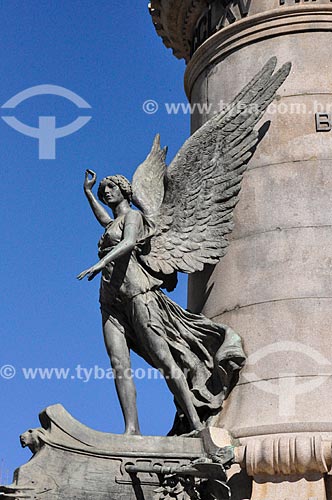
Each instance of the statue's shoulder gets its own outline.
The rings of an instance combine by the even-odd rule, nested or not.
[[[124,219],[126,222],[127,223],[138,223],[142,222],[143,218],[143,214],[138,210],[137,210],[130,208],[126,214],[125,215]]]

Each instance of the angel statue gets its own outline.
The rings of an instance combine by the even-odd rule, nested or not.
[[[242,178],[258,140],[258,131],[254,128],[289,73],[291,65],[287,64],[275,73],[276,59],[272,58],[226,109],[209,120],[187,140],[168,168],[165,162],[167,148],[161,149],[159,135],[155,138],[150,154],[137,169],[131,184],[123,175],[114,175],[104,178],[99,185],[97,198],[113,212],[113,220],[91,191],[96,182],[96,174],[91,170],[86,170],[84,190],[94,215],[105,231],[99,242],[99,262],[77,275],[80,280],[87,276],[89,281],[101,272],[100,300],[105,344],[115,376],[116,389],[124,417],[126,434],[140,434],[136,404],[136,389],[130,373],[130,348],[145,359],[148,363],[162,372],[175,401],[177,412],[173,434],[195,433],[209,424],[213,415],[220,411],[223,401],[236,381],[236,376],[245,361],[240,338],[229,326],[214,323],[202,315],[192,313],[175,304],[161,289],[174,290],[177,282],[177,272],[190,273],[203,270],[205,264],[215,264],[225,255],[228,244],[227,238],[233,227],[233,212],[238,200]]]

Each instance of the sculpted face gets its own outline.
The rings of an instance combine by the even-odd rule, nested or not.
[[[106,184],[106,185],[104,189],[104,199],[107,205],[116,205],[120,203],[120,202],[124,200],[124,197],[121,190],[118,185],[110,181]]]

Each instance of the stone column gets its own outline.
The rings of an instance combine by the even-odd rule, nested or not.
[[[234,498],[260,500],[323,500],[331,498],[332,488],[326,477],[331,465],[328,460],[318,467],[314,442],[332,440],[332,375],[332,232],[332,50],[332,0],[237,0],[233,1],[175,0],[154,0],[151,9],[157,31],[177,57],[184,57],[188,63],[185,78],[186,91],[191,104],[197,106],[192,118],[193,132],[222,106],[230,102],[241,88],[255,75],[271,56],[278,56],[278,66],[288,61],[293,62],[292,72],[262,121],[262,139],[245,175],[240,200],[235,212],[235,227],[227,255],[217,267],[191,277],[189,287],[189,307],[234,328],[242,337],[249,360],[223,410],[213,425],[226,428],[245,447],[251,450],[250,461],[243,459],[248,474],[254,478],[252,486],[244,487],[243,472],[233,477]]]

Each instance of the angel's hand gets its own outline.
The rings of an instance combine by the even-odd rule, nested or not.
[[[97,179],[96,173],[93,171],[89,169],[88,168],[85,172],[84,189],[86,191],[90,191],[95,184]],[[91,175],[91,180],[90,178]]]
[[[77,277],[78,280],[81,280],[88,276],[88,281],[91,281],[102,269],[102,267],[101,266],[97,264],[97,265],[91,267],[87,269],[80,273]]]

